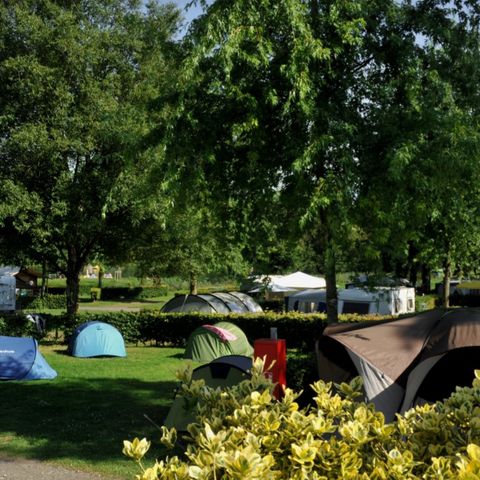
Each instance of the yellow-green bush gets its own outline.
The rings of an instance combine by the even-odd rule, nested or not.
[[[273,386],[263,376],[261,362],[257,362],[253,369],[252,379],[224,390],[208,388],[201,381],[191,381],[191,370],[183,371],[181,391],[183,396],[198,403],[197,423],[190,425],[185,440],[187,445],[184,457],[167,457],[146,468],[142,467],[142,459],[151,444],[145,439],[124,442],[124,453],[138,462],[141,471],[136,478],[140,480],[172,479],[179,480],[185,479],[206,480],[211,479],[272,480],[291,479],[296,480],[361,479],[384,480],[390,479],[465,480],[480,479],[480,388],[479,371],[472,387],[459,389],[445,402],[413,409],[390,424],[385,424],[383,414],[376,412],[373,406],[358,401],[362,381],[358,378],[348,384],[341,384],[334,393],[332,384],[319,381],[313,387],[316,393],[315,406],[308,409],[300,409],[296,401],[297,395],[288,388],[282,401],[276,401],[272,396]],[[177,432],[162,427],[162,443],[167,446],[174,446]]]

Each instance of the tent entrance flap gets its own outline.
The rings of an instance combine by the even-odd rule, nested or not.
[[[230,355],[232,356],[221,357],[210,363],[200,366],[193,370],[192,375],[192,380],[204,380],[206,386],[213,388],[227,388],[238,384],[244,380],[251,378],[250,370],[253,362],[251,357],[246,357],[238,355]],[[197,402],[190,399],[185,398],[176,393],[174,400],[165,420],[164,425],[168,428],[174,427],[180,432],[185,432],[189,424],[195,422],[196,416]],[[225,363],[222,359],[225,358]],[[242,367],[248,367],[247,369]]]
[[[459,387],[472,385],[475,369],[480,369],[480,309],[466,308],[445,312],[441,309],[430,310],[414,316],[399,319],[374,321],[352,324],[339,324],[327,326],[317,342],[317,358],[319,375],[322,380],[338,383],[342,380],[348,380],[357,373],[363,378],[366,398],[385,414],[387,421],[393,418],[395,413],[405,411],[419,402],[434,402],[446,399]],[[345,361],[345,351],[354,366]]]
[[[404,394],[404,389],[385,375],[385,374],[351,351],[348,351],[350,356],[364,382],[364,389],[366,401],[374,404],[376,409],[383,412],[387,422],[393,421],[402,401]]]

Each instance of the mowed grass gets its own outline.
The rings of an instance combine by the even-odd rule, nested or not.
[[[47,361],[59,374],[55,380],[1,382],[0,437],[0,450],[2,454],[42,460],[89,472],[94,472],[120,479],[130,479],[139,473],[138,466],[122,455],[123,441],[146,437],[152,440],[152,450],[147,457],[145,464],[164,453],[159,445],[160,432],[144,415],[161,425],[168,411],[177,382],[174,373],[186,363],[182,358],[183,350],[177,348],[127,347],[127,358],[98,358],[82,359],[66,355],[66,346],[40,346],[40,350]]]

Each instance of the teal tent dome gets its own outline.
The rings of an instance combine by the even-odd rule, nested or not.
[[[103,322],[94,321],[87,322],[79,326],[74,332],[70,341],[68,352],[71,355],[77,357],[90,357],[107,356],[126,357],[126,353],[124,340],[120,332],[113,326]]]

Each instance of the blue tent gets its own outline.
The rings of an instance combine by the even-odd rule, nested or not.
[[[36,340],[32,338],[27,338],[0,336],[0,380],[25,380],[52,379],[57,376],[57,372],[50,367],[38,349],[38,344]]]
[[[76,357],[85,357],[108,356],[126,357],[126,353],[124,341],[120,332],[114,327],[106,323],[96,321],[92,321],[80,325],[74,332],[69,344],[68,353]]]

